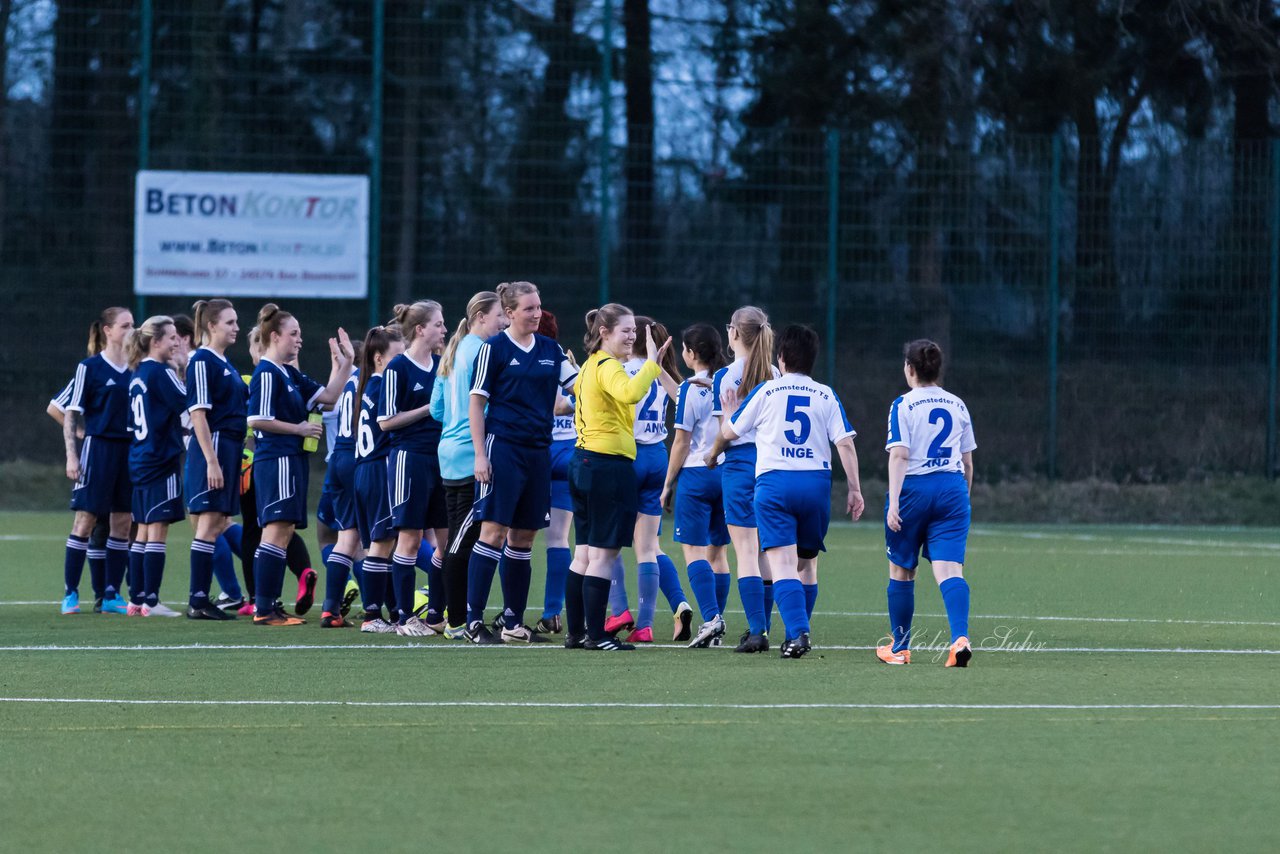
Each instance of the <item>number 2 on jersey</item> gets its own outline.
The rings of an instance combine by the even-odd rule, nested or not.
[[[655,406],[656,399],[660,388],[659,384],[656,382],[652,384],[650,392],[641,406],[638,416],[638,420],[643,421],[658,421],[659,417],[658,412]]]
[[[928,448],[927,455],[930,459],[950,458],[952,450],[945,444],[951,434],[953,423],[951,415],[945,408],[935,408],[930,412],[928,420],[930,424],[942,424]]]
[[[796,429],[790,429],[784,432],[784,437],[793,444],[801,445],[806,442],[811,432],[811,421],[808,414],[803,410],[811,404],[811,397],[806,395],[792,395],[788,397],[785,419],[788,423],[798,425]]]

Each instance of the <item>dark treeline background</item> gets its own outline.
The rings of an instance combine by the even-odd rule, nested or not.
[[[131,304],[133,172],[139,169],[363,173],[380,163],[380,308],[426,295],[446,304],[452,325],[470,293],[516,277],[539,282],[571,345],[602,291],[677,328],[698,318],[722,323],[736,304],[759,303],[781,322],[836,323],[834,361],[818,373],[835,382],[864,436],[864,458],[874,470],[886,405],[901,388],[899,348],[908,337],[936,336],[954,357],[948,381],[974,408],[986,480],[1047,472],[1141,482],[1267,470],[1272,297],[1277,248],[1280,10],[1265,0],[915,2],[780,0],[384,0],[382,30],[369,0],[0,0],[5,82],[0,125],[0,370],[7,455],[60,460],[54,430],[29,425],[83,355],[84,330],[103,305]],[[321,372],[319,333],[341,323],[358,335],[369,312],[364,305],[316,300],[291,305],[311,335],[303,366]],[[373,80],[384,77],[382,124],[374,122]],[[189,300],[150,299],[151,311],[181,311]]]

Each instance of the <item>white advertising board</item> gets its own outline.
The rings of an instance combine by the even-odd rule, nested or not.
[[[362,298],[368,295],[368,176],[154,171],[139,171],[136,179],[134,284],[136,294],[155,295]]]

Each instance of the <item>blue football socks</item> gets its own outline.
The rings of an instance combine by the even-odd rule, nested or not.
[[[614,616],[619,616],[629,609],[629,605],[625,581],[625,571],[623,559],[620,555],[616,558],[612,571],[612,579],[608,597],[609,612]]]
[[[730,591],[732,579],[730,573],[714,573],[714,582],[718,613],[724,614],[726,610]]]
[[[968,622],[969,616],[970,594],[969,586],[963,577],[953,577],[945,580],[938,586],[942,595],[950,627],[952,644],[960,637],[967,637],[969,632]]]
[[[774,597],[773,582],[770,580],[763,580],[763,600],[765,632],[767,633],[771,628],[774,605]]]
[[[808,617],[811,622],[818,595],[818,584],[802,584],[805,596],[806,608]]]
[[[637,629],[652,627],[660,588],[660,574],[659,565],[655,562],[639,563],[637,568],[638,580],[638,615],[636,625]]]
[[[784,579],[774,582],[774,597],[785,626],[786,637],[788,640],[796,638],[803,633],[809,632],[810,626],[805,606],[805,598],[802,584],[797,579]]]
[[[689,564],[687,569],[690,585],[698,604],[703,621],[708,622],[721,612],[717,595],[716,580],[720,576],[715,576],[711,564],[705,560],[698,560]]]
[[[544,593],[544,606],[542,618],[549,619],[559,614],[564,607],[565,599],[565,587],[572,559],[572,551],[567,548],[547,548],[546,553],[546,562],[547,572]]]
[[[899,652],[910,647],[910,634],[914,611],[914,581],[902,581],[889,579],[887,591],[888,612],[891,626],[892,644],[892,651]]]
[[[663,596],[667,601],[672,612],[674,614],[680,604],[687,601],[680,581],[680,577],[673,560],[667,555],[660,552],[657,556],[657,563],[659,571],[659,583]]]
[[[739,577],[738,586],[750,633],[755,634],[764,634],[766,630],[764,603],[764,586],[762,580],[758,575],[749,577]]]

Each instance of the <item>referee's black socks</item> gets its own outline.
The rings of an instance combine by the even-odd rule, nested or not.
[[[584,576],[582,583],[582,595],[587,634],[590,639],[597,641],[604,639],[606,635],[604,629],[605,615],[612,579],[589,576]]]
[[[566,634],[575,637],[580,637],[585,633],[584,614],[584,576],[571,570],[566,574],[565,594]]]

